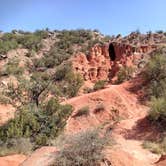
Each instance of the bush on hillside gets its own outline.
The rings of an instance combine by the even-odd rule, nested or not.
[[[55,81],[57,81],[58,86],[61,91],[64,95],[65,96],[69,97],[73,97],[77,95],[79,90],[83,84],[83,79],[81,75],[77,73],[74,73],[72,70],[72,68],[70,64],[66,64],[59,66],[56,71],[55,76]]]
[[[15,83],[13,82],[12,81],[7,84],[7,87],[4,87],[3,90],[3,95],[10,101],[10,105],[11,104],[15,107],[19,106],[17,105],[18,103],[21,104],[25,105],[29,103],[30,101],[28,95],[28,90],[30,87],[30,85],[29,80],[28,80],[23,77],[18,77],[18,82]]]
[[[96,82],[93,88],[95,92],[96,91],[102,89],[105,87],[106,81],[104,80],[100,80]]]
[[[59,152],[55,154],[55,159],[53,164],[51,165],[54,166],[67,166],[65,165],[72,166],[95,166],[99,165],[103,158],[104,160],[104,155],[102,151],[108,142],[108,138],[105,136],[100,136],[99,131],[97,130],[89,130],[85,131],[81,131],[81,132],[74,135],[69,136],[65,136],[63,143],[60,146],[60,150]]]
[[[34,72],[30,77],[30,79],[28,79],[24,77],[18,77],[18,81],[17,84],[12,83],[14,82],[9,82],[7,87],[5,88],[4,89],[4,95],[11,99],[13,105],[15,105],[17,103],[25,105],[29,103],[33,103],[37,105],[38,106],[42,100],[43,99],[39,99],[43,94],[44,93],[48,93],[51,80],[50,75],[45,72]]]
[[[47,37],[48,35],[46,31],[42,31],[38,30],[33,33],[30,33],[21,35],[17,35],[17,40],[18,44],[22,45],[24,49],[25,48],[35,51],[38,51],[42,46],[41,40]]]
[[[66,52],[65,50],[57,48],[58,47],[54,47],[48,52],[50,53],[46,54],[45,59],[45,66],[50,68],[56,66],[60,65],[60,64],[68,59],[70,58],[68,57],[70,57],[72,53],[71,54],[67,53]]]
[[[163,149],[159,146],[161,145],[155,142],[147,141],[146,141],[142,144],[145,149],[149,149],[152,153],[161,154],[163,153]]]
[[[55,78],[56,81],[60,81],[64,80],[67,74],[67,73],[71,72],[72,69],[70,64],[65,64],[60,66],[56,69]]]
[[[34,103],[36,103],[37,107],[39,104],[39,98],[43,92],[47,90],[49,85],[51,81],[51,79],[49,75],[50,74],[48,74],[45,72],[34,72],[31,77],[30,81],[29,82],[28,95],[29,93],[29,100]]]
[[[133,68],[129,67],[125,66],[127,67],[124,67],[120,68],[120,69],[117,74],[117,78],[116,83],[119,84],[125,81],[125,80],[129,80],[131,77],[133,72]]]
[[[32,58],[33,66],[34,71],[35,71],[39,68],[45,67],[45,62],[44,58],[34,58],[33,60]]]
[[[13,60],[10,59],[6,65],[4,67],[3,71],[1,71],[1,75],[12,75],[19,76],[23,74],[24,70],[24,68],[20,66],[19,65],[19,60],[17,59],[11,59]]]
[[[33,33],[22,33],[18,34],[14,33],[4,33],[0,40],[0,53],[2,54],[6,54],[9,50],[18,48],[20,46],[24,48],[26,48],[32,50],[37,51],[42,47],[41,42],[42,39],[47,37],[48,35],[49,34],[45,31],[39,31],[39,30]]]
[[[14,119],[9,120],[5,125],[0,127],[0,136],[1,140],[5,143],[10,139],[16,138],[14,139],[23,138],[29,138],[34,145],[34,147],[38,147],[40,146],[47,145],[50,138],[51,139],[55,139],[65,126],[66,122],[67,119],[72,112],[72,107],[69,105],[59,105],[56,99],[51,99],[46,105],[46,106],[42,108],[38,108],[34,105],[33,104],[25,106],[19,109],[16,114]],[[55,106],[57,107],[52,107]]]
[[[146,83],[147,87],[147,95],[151,101],[150,102],[150,109],[148,117],[150,121],[151,121],[158,126],[161,131],[165,131],[166,123],[166,80],[166,49],[163,47],[153,53],[148,63],[145,68],[144,75],[144,79]]]
[[[10,102],[10,98],[9,98],[2,93],[0,91],[0,104],[10,104],[11,100]]]
[[[163,130],[165,129],[166,125],[166,100],[165,98],[161,98],[161,97],[159,98],[153,98],[151,101],[150,106],[149,119],[154,122],[158,123],[160,125],[160,129]]]
[[[73,97],[77,95],[79,91],[79,90],[83,84],[83,79],[81,75],[77,73],[70,72],[66,74],[65,80],[67,83],[67,87],[65,91],[66,91],[66,93],[69,97]]]
[[[89,107],[87,106],[83,106],[85,107],[80,108],[74,116],[75,117],[79,117],[85,115],[86,117],[89,113]]]
[[[160,97],[164,95],[166,95],[166,58],[165,53],[156,53],[156,54],[152,56],[152,57],[149,61],[145,69],[145,73],[144,78],[148,84],[148,94],[149,96]]]
[[[0,156],[3,156],[17,154],[22,154],[27,155],[31,153],[33,149],[33,144],[31,143],[29,138],[12,138],[10,139],[9,139],[5,142],[4,142],[0,140]]]
[[[166,152],[166,137],[163,137],[163,138],[156,142],[155,140],[155,142],[151,141],[146,141],[143,143],[143,147],[147,149],[148,149],[153,153],[164,155]]]
[[[6,54],[9,50],[16,49],[18,47],[18,43],[14,40],[5,41],[1,40],[0,41],[0,54]]]

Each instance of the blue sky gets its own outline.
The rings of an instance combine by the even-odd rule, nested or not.
[[[112,35],[116,35],[120,33],[125,35],[131,32],[139,29],[142,32],[146,32],[150,30],[154,31],[161,29],[166,31],[166,0],[0,0],[0,30],[5,31],[10,31],[13,29],[20,29],[24,30],[33,31],[37,29],[42,29],[47,27],[52,30],[57,29],[76,29],[80,28],[91,29],[99,29],[102,33]]]

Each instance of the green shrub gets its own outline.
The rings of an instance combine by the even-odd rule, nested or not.
[[[147,96],[150,100],[150,109],[148,117],[151,122],[156,125],[161,132],[165,132],[166,122],[166,78],[166,48],[164,47],[163,47],[153,52],[153,53],[148,63],[145,67],[144,74],[144,78],[147,88],[146,94]]]
[[[34,57],[34,56],[36,52],[33,50],[29,50],[26,54],[25,56],[28,57]]]
[[[155,53],[149,61],[145,69],[144,76],[144,78],[148,84],[148,95],[151,96],[157,97],[161,97],[166,95],[166,58],[165,53],[162,53],[162,49],[161,48],[160,52]]]
[[[153,98],[151,101],[150,106],[149,119],[154,122],[156,122],[161,125],[161,126],[163,130],[166,126],[165,123],[166,125],[166,99],[164,98]]]
[[[60,107],[60,105],[57,99],[52,98],[52,99],[49,100],[47,104],[45,109],[47,110],[47,114],[52,114],[56,112]]]
[[[35,139],[35,144],[39,145],[37,146],[47,145],[48,144],[47,141],[48,143],[48,138],[46,134],[38,134]]]
[[[48,145],[48,140],[51,139],[55,139],[58,135],[63,129],[66,123],[66,121],[72,112],[72,106],[68,105],[60,105],[57,101],[56,99],[52,99],[42,108],[38,108],[34,105],[25,106],[19,109],[16,114],[14,119],[11,120],[3,126],[0,127],[0,136],[1,140],[5,143],[10,139],[16,138],[14,139],[23,138],[29,138],[34,145],[35,148],[44,145]]]
[[[105,42],[109,42],[111,40],[111,36],[107,35],[103,38],[104,43]]]
[[[9,50],[16,49],[18,46],[17,42],[13,40],[9,41],[4,41],[0,40],[0,54],[6,54]]]
[[[127,67],[124,67],[120,68],[120,69],[117,74],[117,78],[116,83],[119,84],[125,81],[125,80],[129,80],[130,79],[133,72],[133,68],[129,67],[125,66]]]
[[[81,75],[77,73],[76,74],[72,72],[68,72],[66,75],[65,80],[67,83],[66,93],[69,97],[73,97],[77,95],[79,90],[83,84],[83,79]]]
[[[22,45],[22,47],[32,50],[37,51],[43,46],[41,44],[42,36],[39,35],[34,33],[30,33],[30,34],[19,35],[17,38],[17,42],[21,45]]]
[[[39,105],[42,100],[44,100],[43,98],[39,99],[44,93],[48,93],[47,91],[49,90],[48,87],[51,81],[50,79],[51,79],[49,75],[45,72],[35,72],[31,75],[30,80],[26,78],[22,77],[18,77],[18,79],[17,86],[16,86],[11,82],[8,83],[8,87],[3,89],[5,90],[4,91],[5,95],[11,99],[13,105],[15,105],[15,103],[19,103],[25,105],[32,102],[36,104],[37,105]]]
[[[45,62],[43,58],[37,59],[39,58],[35,58],[31,61],[33,61],[33,65],[35,69],[43,67],[45,67]]]
[[[29,98],[30,101],[36,103],[37,107],[40,103],[38,102],[40,101],[39,98],[42,94],[43,93],[46,91],[47,91],[49,85],[51,81],[51,79],[50,75],[46,72],[34,72],[31,77],[29,84],[28,92]]]
[[[67,97],[73,97],[77,95],[79,91],[79,90],[83,84],[83,79],[81,75],[77,73],[75,73],[73,72],[70,64],[66,64],[68,65],[59,66],[61,67],[57,68],[55,75],[55,80],[57,81],[57,85],[61,91],[61,95],[62,94]]]
[[[0,104],[9,104],[11,102],[9,98],[6,96],[0,93]]]
[[[152,152],[158,154],[163,154],[163,156],[166,152],[166,137],[165,137],[161,138],[161,139],[154,142],[150,141],[146,141],[143,143],[143,147],[150,150]]]
[[[71,65],[69,64],[64,64],[66,65],[59,66],[56,71],[55,76],[55,80],[58,81],[63,81],[61,80],[65,79],[66,75],[67,75],[67,73],[71,72]]]
[[[17,36],[14,34],[9,33],[5,33],[1,38],[0,43],[0,52],[1,54],[5,54],[9,51],[13,49],[16,49],[18,46],[17,39],[16,41]]]
[[[22,33],[18,34],[12,33],[4,33],[2,37],[1,36],[0,45],[0,53],[2,54],[6,54],[9,50],[18,48],[20,46],[24,48],[30,49],[31,50],[38,51],[42,46],[41,41],[42,39],[47,37],[48,35],[46,31],[37,31],[33,33]]]
[[[163,151],[161,147],[160,148],[160,144],[154,142],[146,141],[143,143],[143,147],[146,149],[148,149],[153,153],[159,154],[163,153]]]
[[[100,89],[103,89],[105,87],[106,81],[104,80],[100,80],[96,82],[93,88],[95,92],[96,91]]]
[[[30,101],[28,97],[27,91],[28,91],[30,84],[29,85],[29,80],[28,80],[23,77],[18,77],[17,87],[12,81],[8,83],[6,88],[3,89],[3,92],[6,97],[10,100],[10,102],[12,105],[17,107],[17,104],[15,103],[26,104],[30,102]]]
[[[83,115],[87,116],[89,113],[89,107],[87,106],[83,106],[85,107],[80,108],[74,116],[75,117],[83,116]]]
[[[59,85],[51,84],[49,86],[50,93],[55,96],[58,97],[59,96],[63,96],[61,89],[57,86]]]
[[[157,30],[156,33],[161,34],[165,33],[164,32],[163,30]]]
[[[0,156],[3,156],[17,154],[24,154],[26,155],[32,152],[33,148],[33,146],[31,142],[30,143],[30,139],[26,138],[16,138],[18,139],[13,138],[8,140],[7,141],[7,142],[0,141]]]
[[[45,66],[50,68],[56,66],[60,65],[61,63],[67,60],[68,60],[72,53],[70,54],[65,51],[65,50],[57,48],[58,47],[54,47],[48,52],[50,53],[46,54],[45,59]]]
[[[55,159],[52,165],[53,166],[67,166],[65,165],[72,166],[95,166],[100,165],[100,163],[104,157],[104,155],[102,152],[104,148],[107,144],[108,143],[108,139],[105,135],[101,137],[98,130],[88,130],[86,131],[82,131],[72,136],[65,136],[64,140],[63,138],[63,143],[59,145],[60,147],[60,151],[55,154]]]
[[[65,30],[61,31],[57,36],[57,37],[59,40],[55,43],[54,47],[55,47],[61,50],[65,50],[65,53],[71,55],[76,52],[81,51],[85,53],[87,53],[90,47],[96,44],[97,43],[101,43],[106,40],[103,39],[105,38],[101,38],[101,34],[97,32],[90,30],[79,29],[77,30],[70,30],[72,31]]]
[[[56,61],[58,60],[54,58],[56,57],[47,56],[49,57],[44,57],[43,62],[44,62],[43,65],[48,68],[52,68],[56,65],[57,65],[61,64]]]
[[[5,64],[4,69],[1,73],[1,75],[14,75],[18,76],[23,74],[24,70],[24,68],[19,66],[19,60],[17,59],[11,59],[13,60],[10,59],[6,65]]]
[[[41,38],[42,39],[46,39],[48,36],[48,31],[46,30],[37,30],[34,32],[34,36],[35,35]]]

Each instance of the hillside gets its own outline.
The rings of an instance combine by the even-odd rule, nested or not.
[[[95,160],[91,159],[82,166],[90,165],[136,166],[140,165],[151,166],[159,165],[166,161],[164,157],[166,152],[164,129],[165,125],[165,104],[166,89],[165,85],[166,77],[166,53],[165,49],[166,39],[166,33],[161,32],[142,34],[136,31],[125,37],[119,36],[105,36],[95,29],[94,31],[81,29],[79,30],[48,31],[48,30],[37,31],[33,33],[21,31],[14,31],[10,33],[1,33],[0,36],[0,143],[0,165],[5,166],[15,165],[30,166],[53,165],[57,166],[56,161],[59,154],[64,154],[60,150],[66,150],[66,142],[63,148],[63,142],[61,136],[72,139],[69,143],[76,141],[86,146],[80,151],[64,151],[65,155],[76,154],[84,155],[82,151],[86,149],[87,144],[76,139],[85,137],[82,134],[90,129],[99,129],[99,135],[96,133],[96,150],[100,145],[101,149],[95,152],[94,157],[99,156]],[[97,138],[102,141],[101,135],[107,135],[108,142],[101,145]],[[74,160],[70,163],[67,159],[67,166],[73,165]],[[65,166],[59,161],[59,166]],[[88,139],[88,134],[84,139]],[[98,153],[102,151],[102,155]]]

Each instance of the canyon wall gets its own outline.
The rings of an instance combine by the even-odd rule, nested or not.
[[[141,62],[141,61],[146,58],[144,57],[158,47],[155,45],[145,45],[135,46],[127,44],[115,42],[103,45],[96,45],[90,49],[88,56],[83,53],[77,53],[72,59],[72,63],[74,71],[79,73],[83,76],[84,80],[89,80],[93,82],[95,82],[98,80],[111,80],[116,74],[122,66],[134,67],[138,67]]]

